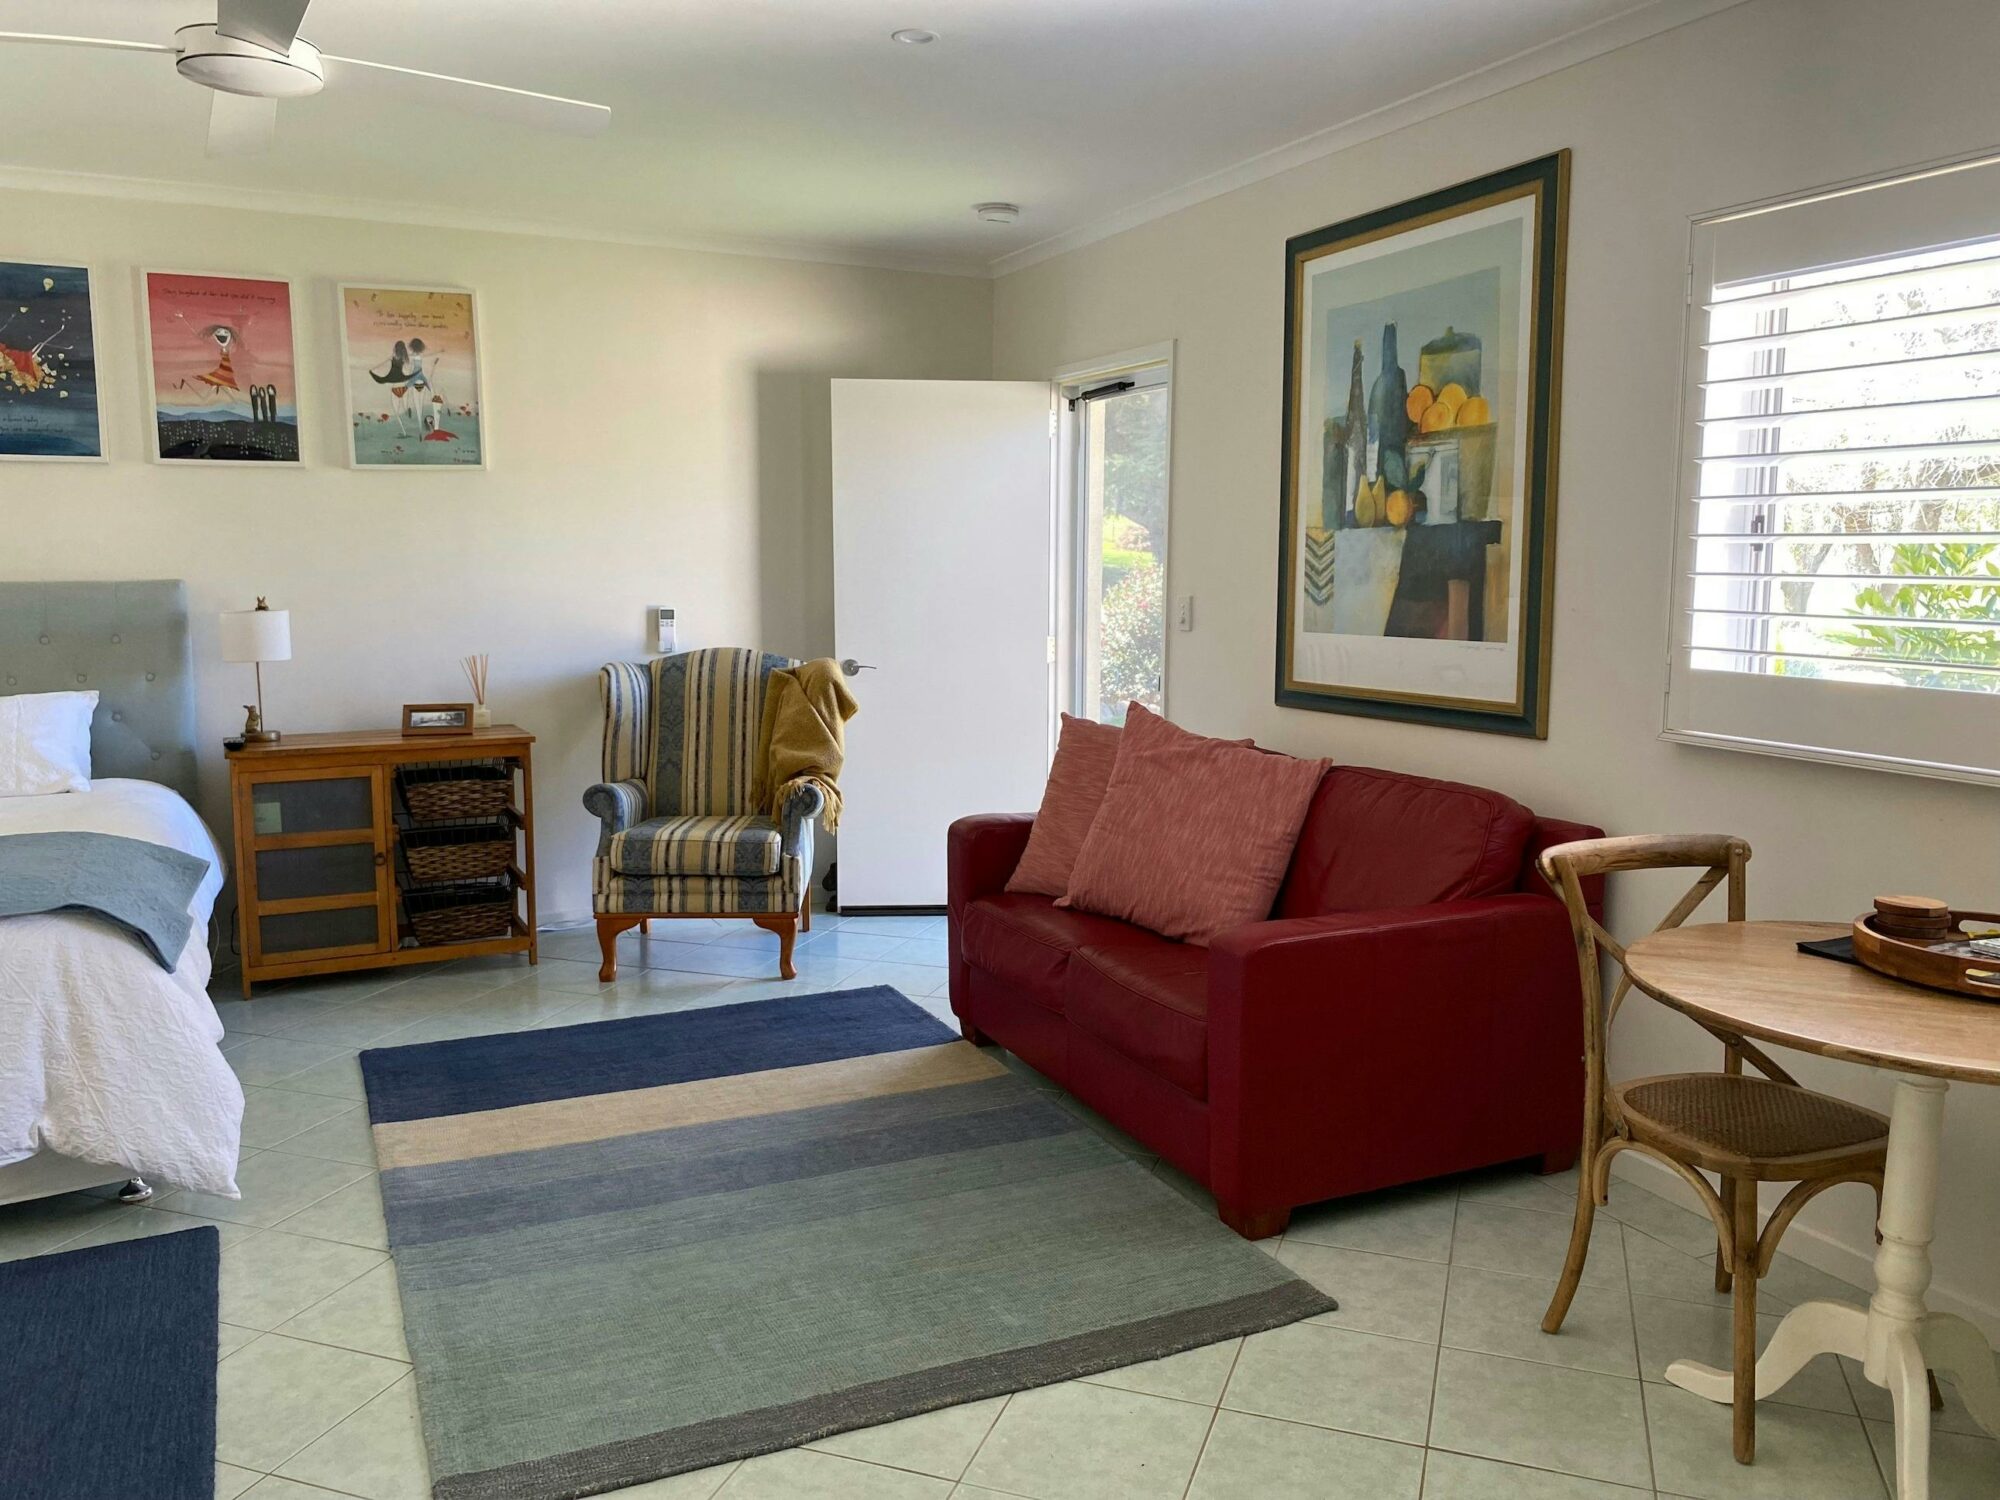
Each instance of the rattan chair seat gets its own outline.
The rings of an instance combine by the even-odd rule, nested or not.
[[[1815,1176],[1832,1162],[1885,1149],[1888,1122],[1878,1114],[1835,1097],[1759,1077],[1718,1073],[1692,1073],[1649,1077],[1609,1085],[1633,1138],[1670,1148],[1677,1154],[1696,1156],[1699,1165],[1755,1163],[1755,1172],[1741,1173],[1772,1181]]]

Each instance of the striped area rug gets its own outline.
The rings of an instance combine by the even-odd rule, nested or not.
[[[1052,1100],[894,991],[883,987],[362,1053],[361,1061],[437,1500],[584,1496],[942,1407],[1146,1360],[1330,1310],[1335,1303],[1126,1158]]]

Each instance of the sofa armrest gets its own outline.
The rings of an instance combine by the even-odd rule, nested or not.
[[[611,836],[642,820],[646,810],[646,790],[643,781],[627,780],[594,784],[585,790],[582,800],[586,809],[600,820],[599,857],[606,853]]]
[[[1454,1141],[1492,1150],[1486,1162],[1571,1150],[1581,1129],[1583,1014],[1573,942],[1564,906],[1544,896],[1516,893],[1439,904],[1251,924],[1222,933],[1211,947],[1209,982],[1209,1087],[1213,1184],[1219,1199],[1243,1211],[1271,1210],[1402,1181],[1397,1162],[1450,1155]]]
[[[952,823],[948,832],[948,901],[954,912],[972,898],[999,893],[1013,873],[1026,846],[1034,819],[1033,814],[985,814],[962,817]]]

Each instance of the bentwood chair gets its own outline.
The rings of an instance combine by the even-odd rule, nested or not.
[[[602,822],[593,876],[593,905],[602,958],[600,980],[616,978],[616,936],[653,918],[743,918],[778,936],[780,976],[794,979],[793,951],[798,929],[809,929],[814,823],[824,806],[824,793],[809,782],[792,787],[776,817],[758,803],[760,732],[770,673],[798,662],[746,649],[705,649],[601,668],[600,687],[605,716],[601,782],[584,791],[584,806]]]
[[[1541,1326],[1549,1334],[1559,1332],[1583,1274],[1596,1207],[1607,1201],[1610,1162],[1622,1151],[1638,1151],[1667,1165],[1693,1188],[1718,1229],[1715,1289],[1733,1293],[1733,1448],[1738,1463],[1753,1462],[1758,1282],[1770,1269],[1779,1240],[1799,1211],[1818,1193],[1843,1182],[1869,1183],[1880,1199],[1889,1120],[1876,1112],[1804,1088],[1751,1041],[1696,1021],[1723,1043],[1723,1071],[1661,1075],[1611,1083],[1606,1074],[1606,1034],[1633,982],[1622,970],[1625,950],[1588,911],[1582,883],[1594,876],[1637,870],[1696,869],[1703,871],[1655,930],[1679,927],[1718,886],[1726,886],[1727,920],[1744,920],[1747,843],[1722,835],[1613,837],[1560,844],[1542,852],[1537,865],[1565,902],[1574,933],[1585,1009],[1586,1101],[1576,1217],[1562,1277]],[[1794,1183],[1758,1233],[1758,1183]],[[1601,952],[1622,966],[1620,978],[1607,1006],[1602,999]],[[1766,1076],[1746,1075],[1745,1062]]]

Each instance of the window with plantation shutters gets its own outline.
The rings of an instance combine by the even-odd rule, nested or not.
[[[1681,487],[1675,543],[1675,628],[1667,697],[1667,738],[1979,781],[2000,781],[2000,163],[1979,160],[1706,218],[1694,224]]]

